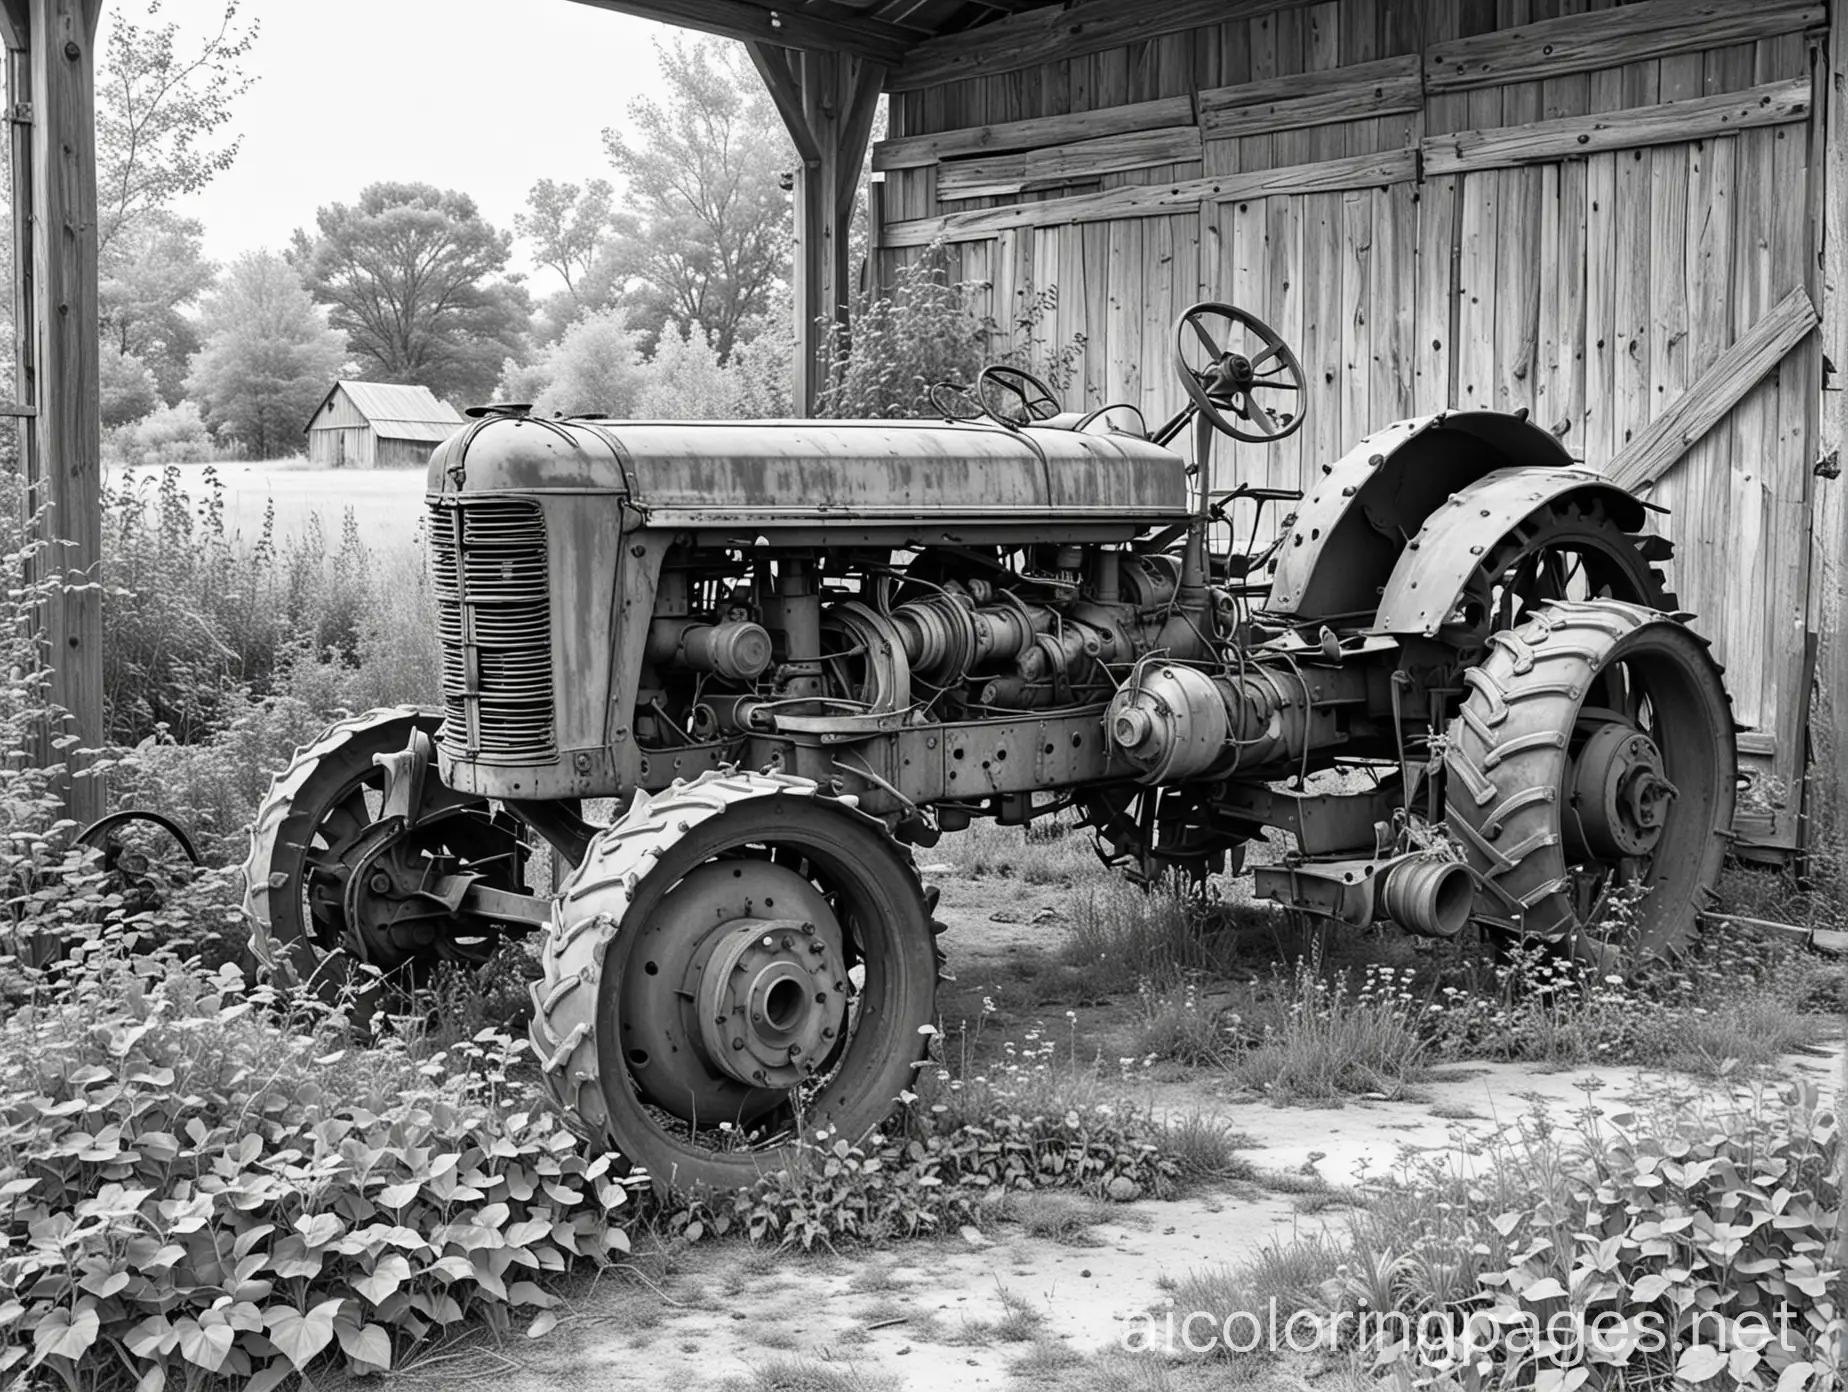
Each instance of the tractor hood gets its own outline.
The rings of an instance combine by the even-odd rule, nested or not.
[[[904,520],[1091,519],[1161,523],[1185,520],[1190,510],[1184,460],[1167,449],[1126,433],[1083,433],[1043,426],[1017,431],[986,423],[812,420],[708,422],[553,419],[497,412],[473,421],[437,448],[429,461],[429,493],[620,493],[654,525],[775,524],[829,519]]]

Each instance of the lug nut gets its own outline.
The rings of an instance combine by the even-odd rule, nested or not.
[[[791,1059],[798,1057],[802,1051],[800,1045],[792,1043],[788,1048],[788,1054]]]
[[[733,1038],[732,1045],[734,1051],[742,1051],[745,1046],[744,1042],[742,1038]]]
[[[835,1030],[831,1027],[824,1027],[821,1032],[823,1039],[831,1039],[835,1037]]]
[[[374,874],[370,879],[369,884],[372,891],[381,894],[388,892],[392,886],[389,876],[383,872]]]

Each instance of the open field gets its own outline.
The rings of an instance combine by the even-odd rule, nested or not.
[[[267,508],[273,501],[278,538],[302,534],[316,517],[330,543],[337,544],[347,511],[352,511],[363,542],[380,551],[409,543],[422,520],[425,474],[423,470],[332,470],[307,467],[294,460],[277,463],[224,462],[213,465],[179,465],[182,485],[195,500],[203,500],[207,492],[206,469],[214,469],[224,488],[226,530],[252,544],[260,533]],[[162,469],[142,468],[111,472],[108,481],[114,487],[122,474],[152,492],[160,480]]]

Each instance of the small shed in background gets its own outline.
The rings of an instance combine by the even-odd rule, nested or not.
[[[307,425],[309,461],[327,467],[423,467],[435,447],[464,422],[457,412],[424,387],[359,381],[336,381]]]

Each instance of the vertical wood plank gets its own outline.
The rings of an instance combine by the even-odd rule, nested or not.
[[[1266,200],[1268,280],[1262,316],[1289,344],[1300,344],[1303,324],[1302,240],[1298,198],[1274,197]],[[1299,488],[1303,470],[1303,443],[1301,431],[1267,449],[1266,474],[1271,487]],[[1269,393],[1269,404],[1297,415],[1303,408],[1302,400],[1289,401],[1287,394]]]
[[[1770,484],[1772,549],[1769,633],[1772,685],[1766,696],[1780,737],[1774,773],[1791,794],[1774,819],[1774,835],[1781,843],[1794,843],[1807,754],[1801,736],[1809,714],[1808,659],[1811,548],[1793,542],[1812,533],[1812,463],[1818,456],[1816,402],[1821,389],[1820,340],[1814,334],[1787,357],[1778,374],[1776,458]],[[1805,127],[1792,125],[1772,131],[1773,186],[1779,197],[1772,251],[1772,293],[1778,297],[1797,287],[1814,287],[1809,199],[1810,153]],[[1799,70],[1808,60],[1799,35],[1776,41],[1785,47],[1784,63]]]
[[[1402,184],[1372,191],[1374,239],[1372,293],[1372,378],[1370,386],[1370,429],[1414,415],[1415,346],[1417,291],[1417,212],[1411,184]]]
[[[1081,324],[1087,336],[1085,350],[1084,390],[1081,399],[1084,409],[1093,409],[1107,402],[1110,353],[1110,336],[1114,329],[1114,317],[1109,311],[1109,223],[1094,223],[1071,231],[1079,244],[1084,278],[1084,294],[1081,304]]]
[[[1732,549],[1724,618],[1714,636],[1727,666],[1736,719],[1753,728],[1765,728],[1775,714],[1765,703],[1766,598],[1769,584],[1767,475],[1774,473],[1777,385],[1769,379],[1747,394],[1732,414],[1731,468],[1727,512]],[[1734,333],[1744,333],[1772,304],[1771,230],[1776,208],[1770,131],[1748,131],[1737,136],[1737,154],[1732,298]]]
[[[1457,265],[1458,324],[1455,347],[1456,377],[1455,406],[1466,409],[1483,409],[1494,405],[1495,333],[1497,290],[1496,282],[1499,211],[1497,171],[1486,171],[1463,176],[1460,186],[1460,232]]]
[[[1617,151],[1614,230],[1615,242],[1612,312],[1612,409],[1612,446],[1619,450],[1647,423],[1650,415],[1650,369],[1649,296],[1651,253],[1650,195],[1652,166],[1646,150]]]
[[[1108,297],[1110,313],[1108,344],[1108,367],[1103,397],[1108,402],[1140,402],[1142,393],[1141,303],[1150,295],[1152,271],[1145,253],[1145,229],[1143,219],[1130,219],[1107,224],[1108,250]]]
[[[1247,52],[1248,80],[1255,81],[1273,78],[1280,74],[1278,32],[1282,15],[1278,13],[1254,17],[1248,21],[1249,38]],[[1269,134],[1239,138],[1237,158],[1239,170],[1261,170],[1275,167],[1272,138]]]
[[[1690,145],[1685,259],[1689,330],[1687,370],[1697,376],[1733,341],[1731,287],[1734,217],[1732,204],[1736,138],[1728,137]],[[1730,496],[1731,430],[1724,424],[1696,443],[1681,466],[1681,510],[1671,524],[1677,551],[1670,573],[1683,607],[1714,624],[1723,621],[1727,565],[1730,549],[1726,510]]]
[[[1343,257],[1343,211],[1341,194],[1317,194],[1302,198],[1303,274],[1305,288],[1301,359],[1308,385],[1308,419],[1302,432],[1309,437],[1302,448],[1315,467],[1338,458],[1345,449],[1341,415],[1341,320]]]
[[[1844,827],[1844,802],[1848,797],[1848,619],[1848,503],[1840,474],[1817,477],[1813,485],[1811,623],[1819,644],[1811,728],[1817,752],[1811,787],[1819,841],[1835,837]],[[1820,395],[1818,459],[1840,461],[1848,399],[1843,386],[1848,367],[1848,319],[1844,318],[1843,296],[1848,290],[1848,110],[1841,96],[1848,93],[1848,7],[1831,6],[1828,36],[1817,81],[1827,95],[1825,137],[1811,173],[1822,185],[1813,191],[1823,210],[1822,329],[1820,349],[1834,366]]]
[[[1232,303],[1265,318],[1270,285],[1269,262],[1269,224],[1265,199],[1252,199],[1221,205],[1221,227],[1228,230],[1232,257],[1229,280]],[[1221,488],[1232,487],[1240,481],[1265,479],[1270,447],[1227,440],[1216,443],[1215,466],[1222,471],[1214,486]]]
[[[1343,193],[1343,233],[1341,353],[1342,370],[1341,427],[1345,439],[1358,440],[1372,429],[1371,362],[1373,347],[1372,305],[1374,208],[1371,190]]]
[[[1428,181],[1416,190],[1417,221],[1415,335],[1413,400],[1416,413],[1425,414],[1451,406],[1451,324],[1454,296],[1452,253],[1456,229],[1460,177],[1448,174]]]
[[[1571,274],[1571,268],[1563,264],[1561,255],[1562,187],[1565,165],[1549,165],[1541,167],[1534,241],[1536,293],[1533,405],[1534,421],[1568,442],[1566,447],[1578,453],[1579,441],[1569,439],[1571,421],[1564,408],[1562,356],[1570,353],[1562,331],[1562,279]]]

